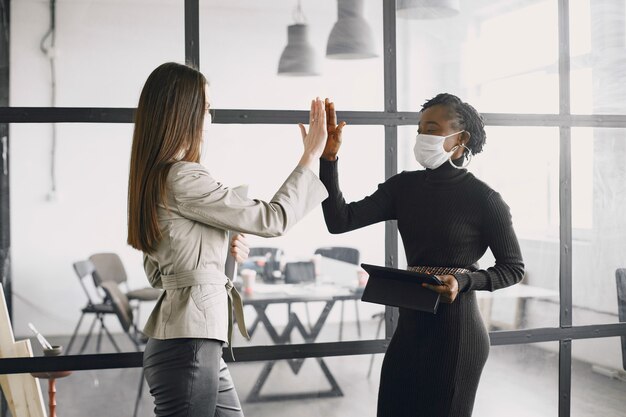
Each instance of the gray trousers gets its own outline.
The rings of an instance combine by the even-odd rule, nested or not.
[[[241,406],[228,369],[222,358],[222,342],[211,339],[195,339],[191,338],[160,340],[151,338],[146,345],[143,358],[145,377],[155,404],[154,412],[156,417],[243,417]]]

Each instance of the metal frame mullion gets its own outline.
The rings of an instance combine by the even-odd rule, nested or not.
[[[559,130],[560,140],[559,174],[560,250],[559,286],[560,290],[560,329],[567,329],[572,327],[572,224],[571,161],[571,126],[561,126]],[[558,5],[559,82],[559,115],[568,117],[571,112],[570,103],[571,99],[570,68],[569,0],[559,0]],[[572,338],[566,338],[559,341],[559,392],[558,409],[559,417],[569,417],[571,410],[571,392]]]
[[[9,163],[9,123],[0,123],[0,153],[1,157],[0,172],[0,281],[3,286],[3,290],[9,316],[12,317],[12,293],[10,224],[10,198]],[[11,4],[10,0],[0,0],[0,106],[9,106],[10,71],[10,8]],[[4,395],[0,392],[0,416],[8,416],[8,405]]]
[[[0,107],[0,123],[132,123],[135,109],[130,107],[107,108],[99,107]],[[486,126],[502,126],[579,127],[626,128],[626,115],[609,114],[580,115],[492,113],[482,113]],[[222,124],[270,124],[275,125],[307,122],[310,114],[306,110],[258,110],[236,109],[215,109],[213,123]],[[354,111],[338,111],[336,116],[352,125],[391,126],[417,125],[419,119],[419,112]]]
[[[185,60],[186,64],[195,68],[199,69],[200,61],[199,36],[199,0],[186,0],[184,5],[185,9],[184,21],[185,27]]]
[[[396,51],[396,0],[383,0],[383,39],[384,61],[384,108],[385,114],[397,114],[397,74]],[[397,141],[398,132],[397,125],[385,124],[385,139],[384,144],[385,166],[385,180],[397,173]],[[386,221],[385,226],[385,266],[398,268],[398,233],[396,221]],[[393,307],[385,306],[385,337],[388,341],[395,331],[398,319],[398,309]]]
[[[352,341],[259,346],[237,347],[233,349],[238,362],[277,360],[381,353],[385,353],[389,340]],[[124,353],[104,354],[74,355],[53,357],[9,358],[0,359],[0,374],[39,372],[48,372],[62,370],[86,370],[142,367],[142,352],[124,352]],[[580,339],[617,337],[626,333],[626,323],[616,323],[604,325],[594,325],[565,328],[547,328],[516,331],[499,331],[490,333],[491,346],[523,344],[559,341],[565,350],[561,349],[560,361],[568,362],[571,358],[571,341]],[[225,360],[231,360],[227,350],[224,355]],[[569,368],[565,367],[559,370],[567,372]]]
[[[24,107],[0,107],[0,123],[133,123],[134,108],[110,108]],[[486,126],[582,127],[626,128],[626,115],[583,115],[482,113]],[[283,110],[215,109],[213,123],[220,124],[270,124],[274,125],[287,124],[291,125],[308,121],[308,110]],[[419,118],[419,112],[354,111],[337,111],[338,117],[354,125],[394,126],[417,125]]]

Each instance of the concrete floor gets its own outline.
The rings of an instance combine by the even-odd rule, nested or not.
[[[520,417],[558,417],[558,355],[533,345],[492,347],[489,360],[484,371],[475,405],[474,416],[487,417],[495,416]],[[268,417],[316,416],[375,417],[379,373],[383,355],[376,355],[372,375],[368,379],[367,372],[371,355],[326,358],[325,360],[344,393],[343,397],[251,403],[246,398],[265,363],[234,363],[229,365],[247,416]],[[111,370],[77,372],[57,382],[57,410],[60,417],[126,417],[132,415],[140,374],[140,369],[115,369]],[[626,417],[626,383],[593,372],[590,364],[575,362],[573,368],[571,417],[597,416],[608,417]],[[290,393],[327,390],[329,386],[315,360],[307,359],[298,375],[293,374],[284,360],[276,364],[261,394]],[[152,416],[151,398],[145,387],[141,402],[139,416]],[[363,334],[373,338],[375,331],[375,322],[364,324]],[[324,330],[329,338],[337,334],[337,326],[329,322]],[[356,333],[352,326],[345,328],[344,339],[355,339]],[[127,352],[132,350],[132,345],[120,334],[119,342]],[[255,344],[263,343],[267,335],[260,331],[255,336]],[[112,351],[110,344],[105,341],[102,347],[107,353]],[[42,390],[46,397],[47,385],[42,380]],[[63,343],[64,339],[55,339],[54,343]],[[96,343],[90,342],[90,351]]]

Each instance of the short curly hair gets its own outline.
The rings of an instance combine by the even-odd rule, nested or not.
[[[436,105],[442,105],[448,108],[454,129],[464,130],[470,134],[470,138],[466,146],[471,150],[474,155],[481,152],[486,141],[486,134],[484,128],[484,121],[481,115],[469,104],[464,102],[456,96],[448,93],[441,93],[436,96],[426,101],[421,110],[422,111]]]

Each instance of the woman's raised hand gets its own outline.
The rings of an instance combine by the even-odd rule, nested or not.
[[[326,122],[326,114],[323,101],[319,98],[311,101],[309,128],[308,134],[303,124],[299,124],[302,136],[304,147],[304,152],[299,165],[310,168],[314,162],[320,158],[325,147],[327,139]]]
[[[327,98],[325,100],[325,107],[327,126],[328,137],[325,148],[322,154],[322,158],[333,162],[337,157],[338,152],[342,141],[342,129],[347,123],[343,121],[337,125],[337,118],[334,103]]]

